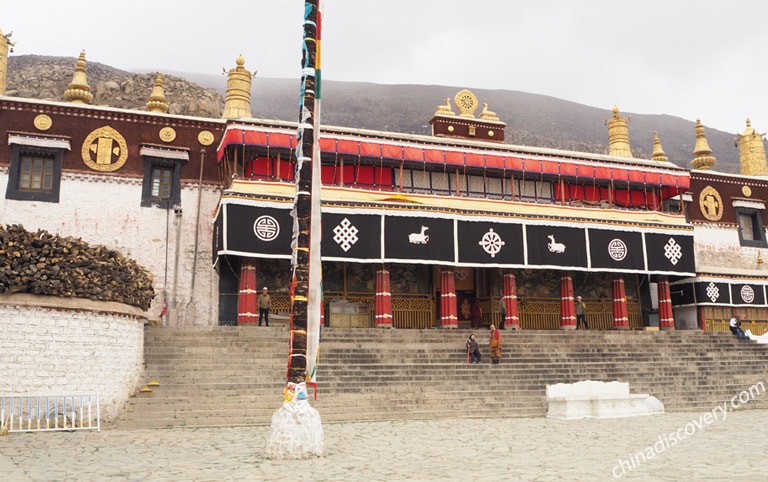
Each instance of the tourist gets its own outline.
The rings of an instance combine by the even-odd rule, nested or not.
[[[499,304],[498,306],[499,310],[500,320],[498,328],[501,330],[505,329],[506,307],[506,306],[503,294],[502,295],[499,299]]]
[[[478,344],[475,338],[474,334],[470,334],[466,343],[468,355],[468,363],[481,363],[481,355]]]
[[[746,333],[741,327],[740,316],[735,315],[730,319],[729,326],[730,330],[733,334],[737,336],[738,339],[749,339]]]
[[[502,347],[502,342],[500,330],[496,329],[495,325],[491,324],[490,327],[491,332],[489,345],[492,364],[499,364],[502,355],[501,351]]]
[[[576,326],[577,331],[581,323],[583,323],[585,331],[589,329],[586,319],[586,304],[582,300],[582,296],[577,296],[575,305],[576,321],[577,325]]]
[[[271,306],[271,296],[269,295],[268,288],[264,287],[261,293],[258,298],[259,316],[259,326],[263,325],[262,324],[262,318],[268,328],[269,325],[268,319]]]

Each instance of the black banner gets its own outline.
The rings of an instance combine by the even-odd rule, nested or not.
[[[696,304],[696,300],[695,287],[693,283],[682,283],[680,284],[670,285],[670,296],[672,305],[677,306],[692,305]]]
[[[729,305],[731,304],[731,289],[729,283],[708,281],[697,281],[695,284],[695,290],[696,302],[703,304],[710,303],[714,304]]]
[[[361,215],[326,213],[322,215],[322,245],[321,249],[323,258],[341,258],[363,260],[381,260],[381,251],[382,239],[380,215]]]
[[[746,305],[765,306],[766,303],[765,298],[764,288],[762,285],[737,283],[731,285],[731,294],[733,305]]]
[[[649,272],[674,272],[695,274],[695,268],[693,236],[650,233],[645,233],[648,268]]]
[[[262,257],[272,256],[291,257],[291,243],[293,222],[289,210],[234,204],[224,204],[226,229],[225,238],[225,251],[230,252],[256,254]]]
[[[458,256],[460,263],[491,264],[524,265],[524,252],[522,226],[518,224],[506,224],[490,222],[475,222],[461,221],[457,223]]]
[[[620,270],[645,270],[645,265],[642,235],[637,232],[615,231],[595,229],[588,229],[591,268],[604,268]]]
[[[568,227],[561,227],[534,225],[527,225],[526,230],[526,236],[528,256],[527,265],[537,265],[587,268],[587,255],[585,233],[584,229]]]
[[[385,220],[384,234],[385,238],[385,259],[390,260],[421,260],[427,262],[442,262],[455,263],[454,237],[453,220],[445,219],[414,217],[393,217],[387,216]]]

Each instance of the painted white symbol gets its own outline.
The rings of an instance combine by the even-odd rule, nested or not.
[[[489,231],[484,234],[481,240],[478,244],[482,247],[485,252],[489,254],[493,258],[499,253],[502,247],[506,244],[497,233],[491,228]]]
[[[752,287],[748,285],[744,285],[741,289],[741,292],[740,292],[742,300],[747,303],[752,303],[755,299],[755,293]]]
[[[557,253],[564,253],[566,249],[566,245],[562,243],[556,242],[553,235],[546,236],[551,240],[547,243],[547,247],[550,252]]]
[[[280,232],[280,226],[278,222],[274,217],[267,215],[263,215],[256,219],[253,225],[253,229],[254,233],[258,239],[269,242],[275,240],[278,236]]]
[[[664,247],[664,256],[675,266],[683,256],[682,247],[673,239],[675,238],[670,238]]]
[[[429,227],[422,225],[420,233],[409,233],[409,243],[414,244],[426,244],[429,240],[429,235],[425,234]]]
[[[622,261],[626,257],[628,250],[626,245],[623,240],[619,239],[614,239],[609,242],[608,249],[608,253],[610,257],[616,261]]]
[[[346,217],[333,229],[334,235],[333,240],[346,252],[360,239],[356,236],[359,231]]]
[[[706,289],[706,294],[713,303],[716,302],[719,297],[719,290],[717,286],[714,282],[710,282]]]

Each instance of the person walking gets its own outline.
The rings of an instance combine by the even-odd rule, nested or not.
[[[581,296],[577,296],[575,305],[576,321],[576,329],[578,330],[581,323],[583,323],[585,331],[589,329],[586,319],[586,305],[583,301]]]
[[[502,340],[500,330],[496,329],[495,325],[491,324],[490,327],[491,332],[489,345],[492,364],[499,364],[502,354],[501,350],[502,348]]]
[[[500,318],[499,324],[498,328],[501,330],[505,330],[506,307],[506,306],[503,294],[502,295],[499,299],[499,303],[498,306]]]
[[[470,334],[467,341],[468,363],[481,363],[481,355],[478,344],[475,338],[474,334]]]
[[[269,295],[268,288],[264,287],[261,293],[258,298],[259,316],[259,326],[263,325],[262,324],[262,318],[268,328],[269,324],[268,318],[271,307],[271,296]]]

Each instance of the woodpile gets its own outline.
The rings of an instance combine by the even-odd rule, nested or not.
[[[101,246],[90,246],[79,238],[57,236],[40,229],[35,233],[26,231],[22,225],[0,225],[0,292],[5,294],[21,292],[50,296],[69,297],[118,302],[138,307],[146,311],[150,306],[154,293],[151,274],[133,260],[127,258],[117,251]]]

